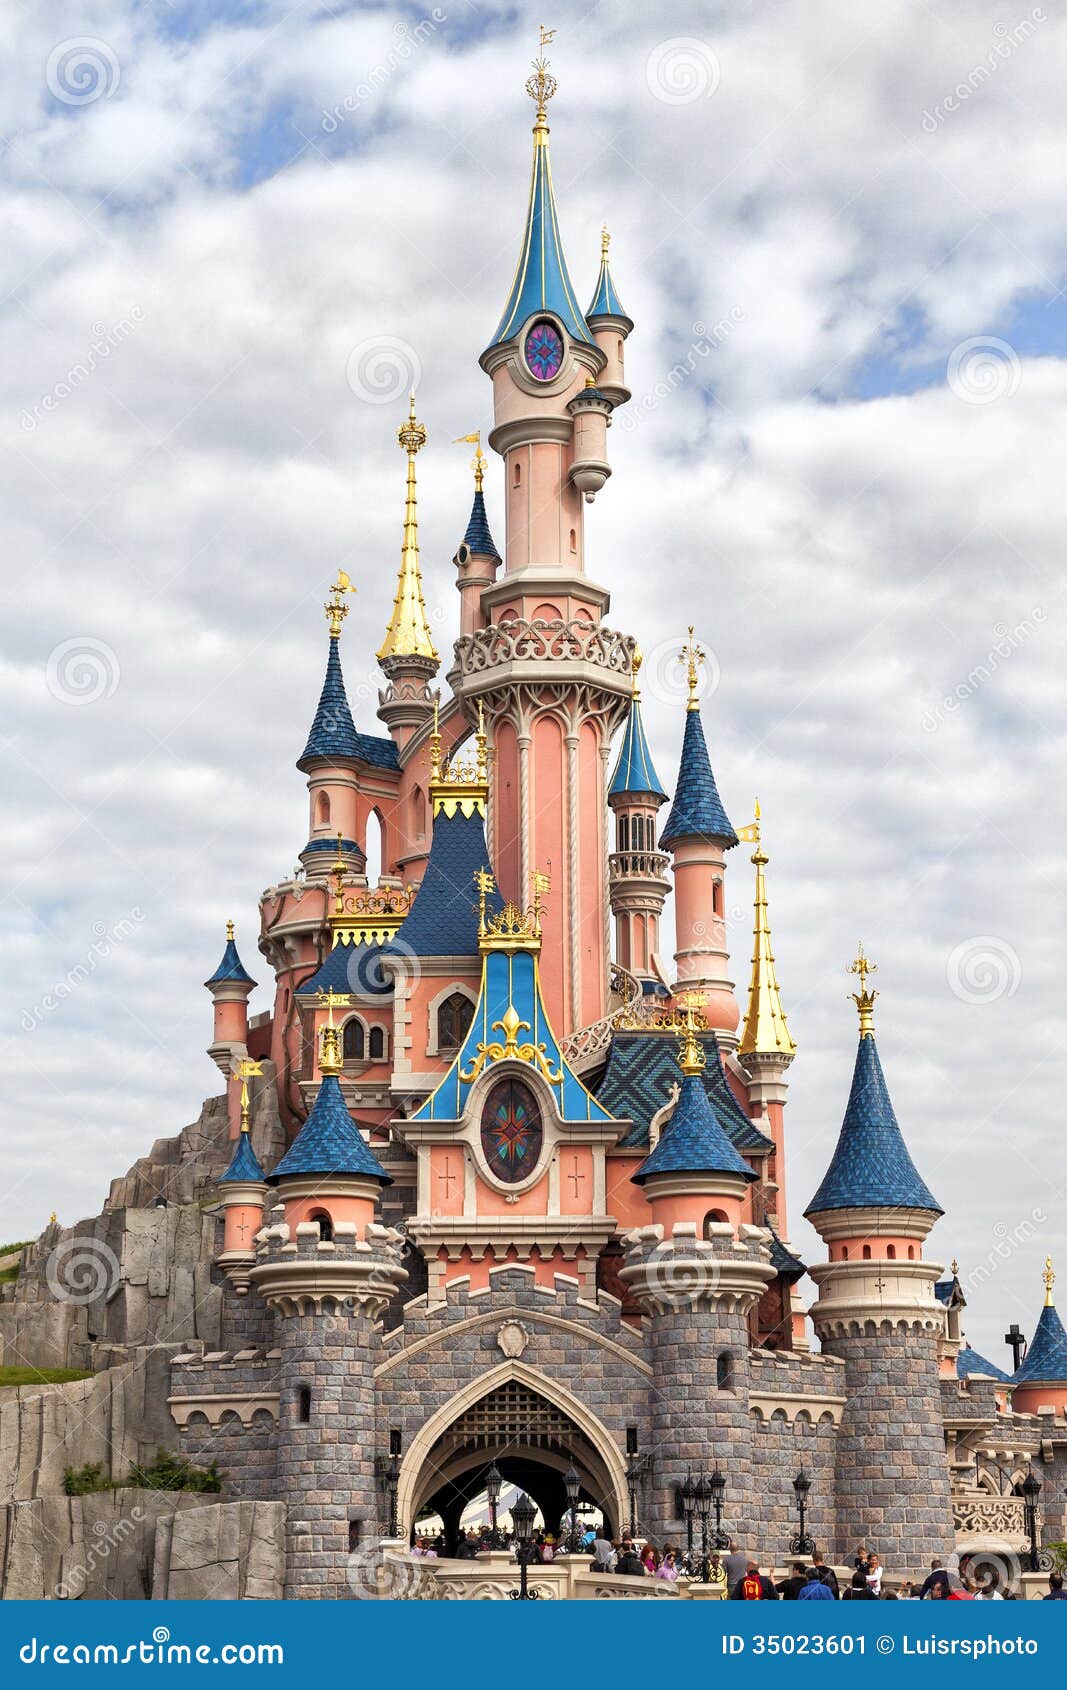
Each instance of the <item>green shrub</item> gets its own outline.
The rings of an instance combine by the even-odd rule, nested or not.
[[[105,1477],[101,1463],[89,1463],[79,1469],[67,1468],[64,1472],[64,1492],[69,1496],[79,1496],[108,1490],[112,1488],[111,1481]]]
[[[222,1490],[223,1477],[214,1461],[206,1468],[196,1466],[180,1455],[159,1449],[153,1463],[133,1466],[123,1484],[162,1491],[182,1491],[208,1493],[216,1493]]]

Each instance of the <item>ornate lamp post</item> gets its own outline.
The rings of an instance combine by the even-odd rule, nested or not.
[[[694,1523],[696,1490],[691,1473],[687,1473],[685,1480],[680,1489],[680,1495],[686,1530],[686,1569],[691,1572],[694,1543]]]
[[[715,1519],[714,1548],[720,1550],[729,1547],[729,1535],[722,1529],[722,1512],[726,1486],[725,1476],[716,1468],[707,1481],[714,1507]]]
[[[640,1466],[640,1457],[635,1449],[628,1451],[626,1475],[627,1481],[629,1508],[629,1536],[634,1536],[637,1532],[637,1489]]]
[[[490,1547],[495,1550],[500,1548],[500,1542],[497,1524],[497,1510],[502,1484],[502,1476],[494,1461],[485,1474],[485,1485],[490,1517]]]
[[[531,1555],[531,1542],[536,1509],[525,1492],[512,1507],[511,1512],[516,1538],[516,1550],[520,1571],[520,1588],[508,1592],[510,1598],[519,1600],[538,1599],[540,1592],[528,1588],[528,1565]]]
[[[694,1484],[694,1500],[696,1512],[699,1519],[701,1538],[701,1582],[707,1583],[709,1572],[709,1521],[713,1500],[712,1486],[707,1476],[702,1474]]]
[[[397,1538],[399,1530],[397,1511],[400,1459],[402,1444],[402,1437],[400,1429],[390,1429],[389,1453],[387,1457],[379,1455],[374,1459],[378,1477],[387,1502],[387,1514],[389,1537]]]
[[[582,1534],[579,1527],[577,1509],[581,1480],[572,1462],[563,1477],[563,1481],[567,1497],[569,1518],[569,1531],[567,1537],[567,1548],[570,1553],[578,1553],[581,1548]]]
[[[1030,1467],[1020,1487],[1024,1503],[1024,1513],[1025,1527],[1029,1541],[1029,1571],[1034,1572],[1050,1570],[1052,1566],[1052,1558],[1050,1554],[1039,1550],[1037,1536],[1037,1510],[1038,1500],[1041,1490],[1041,1484]]]
[[[789,1545],[792,1554],[811,1555],[814,1550],[814,1540],[806,1529],[806,1513],[807,1499],[811,1488],[811,1481],[802,1469],[793,1481],[793,1487],[797,1505],[799,1521],[799,1530],[791,1537]]]

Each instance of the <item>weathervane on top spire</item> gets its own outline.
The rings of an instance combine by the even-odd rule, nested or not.
[[[537,109],[534,132],[539,137],[547,135],[546,106],[557,90],[557,81],[548,68],[548,62],[542,50],[554,40],[555,29],[548,30],[541,24],[539,38],[540,55],[533,61],[534,74],[527,79],[526,90],[531,99],[535,101]]]
[[[335,639],[340,636],[342,624],[350,608],[343,601],[344,594],[353,594],[358,590],[351,584],[349,575],[343,570],[339,568],[337,579],[329,589],[331,597],[324,606],[328,621],[330,637]]]
[[[862,941],[859,942],[857,959],[849,966],[849,972],[859,977],[861,992],[851,994],[859,1012],[860,1038],[874,1037],[873,1008],[875,1000],[879,994],[876,990],[868,990],[867,977],[869,973],[877,971],[877,964],[873,963],[866,957]]]
[[[699,709],[699,701],[697,695],[700,677],[698,668],[704,661],[706,655],[702,647],[694,639],[694,625],[688,627],[688,639],[679,654],[679,661],[687,665],[687,675],[688,695],[687,711],[695,711]]]
[[[1056,1278],[1051,1256],[1046,1256],[1043,1274],[1043,1281],[1045,1289],[1045,1307],[1053,1307],[1053,1286]]]
[[[475,444],[476,450],[474,457],[471,461],[471,467],[474,472],[475,491],[479,493],[483,492],[483,484],[486,459],[481,447],[481,431],[479,430],[456,439],[453,443],[462,443]]]

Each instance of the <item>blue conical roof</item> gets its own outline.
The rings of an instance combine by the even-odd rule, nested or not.
[[[464,543],[470,548],[471,552],[499,559],[500,555],[493,540],[488,522],[483,493],[480,488],[475,492],[470,516],[464,538]]]
[[[354,760],[358,755],[357,735],[347,698],[340,658],[338,637],[330,636],[326,672],[318,706],[304,751],[296,766],[304,771],[313,760],[323,758],[331,760]]]
[[[873,1034],[860,1037],[849,1099],[831,1164],[814,1198],[805,1211],[806,1215],[839,1208],[902,1208],[944,1213],[914,1167],[893,1110]]]
[[[1067,1334],[1057,1310],[1052,1306],[1045,1306],[1042,1310],[1034,1336],[1028,1348],[1026,1355],[1012,1379],[1013,1384],[1067,1382]]]
[[[228,938],[221,960],[213,975],[204,983],[208,987],[225,982],[237,982],[253,986],[257,983],[246,971],[241,961],[233,938]]]
[[[633,1183],[643,1184],[650,1176],[667,1173],[730,1173],[755,1181],[757,1176],[732,1144],[714,1110],[700,1074],[686,1074],[683,1078],[677,1103],[669,1120],[663,1128],[658,1144],[632,1177]]]
[[[738,844],[737,836],[720,800],[708,753],[699,709],[688,709],[686,717],[682,751],[674,801],[660,843],[666,847],[685,837],[718,839],[728,847]]]
[[[249,1132],[241,1130],[229,1164],[219,1183],[256,1182],[263,1182],[265,1178],[262,1168],[252,1146]]]
[[[434,815],[431,846],[424,873],[410,912],[387,948],[418,957],[475,956],[479,950],[478,896],[473,875],[489,865],[483,815],[478,807],[467,817],[458,806],[451,817],[443,807]],[[496,913],[503,908],[503,900],[495,890],[487,899],[487,908]]]
[[[586,322],[592,323],[597,317],[612,316],[624,319],[628,323],[632,323],[619,298],[611,276],[608,255],[603,253],[593,298],[585,313]]]
[[[564,256],[553,191],[547,129],[536,128],[530,196],[521,251],[515,277],[498,328],[489,344],[490,348],[515,336],[529,318],[541,312],[551,312],[561,321],[572,338],[583,343],[596,345],[575,296]]]
[[[384,1185],[392,1182],[363,1138],[348,1109],[337,1077],[331,1074],[323,1078],[312,1110],[295,1140],[269,1177],[268,1183],[273,1185],[287,1175],[358,1175],[377,1179]]]
[[[635,694],[632,701],[618,761],[609,786],[609,797],[627,794],[644,795],[656,798],[661,803],[666,801],[667,794],[663,790],[653,765],[643,726],[639,696]]]

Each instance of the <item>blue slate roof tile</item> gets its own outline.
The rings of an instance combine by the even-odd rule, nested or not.
[[[771,1234],[771,1264],[775,1269],[776,1273],[790,1283],[798,1281],[807,1271],[806,1264],[782,1243],[773,1227],[768,1227]]]
[[[661,845],[668,846],[688,836],[722,841],[729,849],[739,842],[721,802],[710,763],[699,710],[687,710],[681,758],[673,805],[661,838]]]
[[[499,559],[499,555],[490,531],[482,490],[475,491],[470,517],[464,537],[464,543],[470,548],[471,552]]]
[[[250,1134],[246,1131],[240,1131],[231,1160],[224,1174],[220,1176],[220,1183],[255,1182],[263,1182],[265,1177],[261,1166],[252,1146]]]
[[[329,851],[335,854],[339,848],[336,836],[331,838],[318,838],[310,841],[303,847],[303,853],[315,853]],[[357,841],[342,838],[340,842],[340,849],[348,856],[357,856],[365,865],[365,855],[362,848]]]
[[[478,955],[478,908],[474,874],[489,865],[483,818],[477,811],[468,818],[458,810],[450,817],[440,810],[434,817],[430,854],[412,908],[390,945],[405,954],[423,957]],[[503,907],[503,899],[494,890],[486,904],[495,913]]]
[[[679,1081],[677,1038],[658,1033],[614,1032],[607,1065],[596,1094],[598,1100],[612,1115],[633,1120],[633,1126],[620,1143],[620,1149],[646,1149],[652,1117],[669,1102],[671,1086]],[[715,1034],[709,1031],[699,1035],[706,1061],[702,1079],[717,1116],[734,1146],[740,1150],[770,1153],[773,1143],[748,1117],[735,1098],[727,1080]]]
[[[1067,1382],[1067,1335],[1056,1307],[1044,1306],[1042,1310],[1034,1335],[1023,1360],[1013,1377],[1013,1384]]]
[[[209,987],[213,985],[229,981],[247,984],[254,986],[256,983],[243,967],[234,939],[228,939],[221,961],[213,974],[204,984]]]
[[[393,991],[393,978],[383,969],[381,959],[389,953],[389,946],[343,942],[334,946],[316,973],[297,988],[297,997],[314,997],[319,991],[353,995],[386,996]]]
[[[806,1209],[806,1215],[839,1208],[905,1208],[925,1210],[940,1214],[944,1212],[920,1177],[909,1154],[892,1106],[873,1035],[860,1038],[849,1099],[833,1158],[818,1191]]]
[[[1010,1382],[1009,1375],[989,1361],[968,1345],[963,1345],[957,1355],[957,1374],[959,1378],[968,1378],[977,1374],[988,1376],[1001,1382]]]
[[[585,313],[586,321],[592,323],[595,318],[603,316],[616,316],[632,322],[620,300],[611,275],[609,261],[605,256],[601,263],[593,298]]]
[[[331,636],[325,677],[318,706],[304,751],[296,766],[305,773],[317,759],[346,762],[362,761],[377,767],[399,770],[400,765],[396,746],[390,738],[365,734],[356,730],[347,698],[339,652],[339,640]]]
[[[268,1184],[273,1185],[288,1175],[327,1175],[336,1174],[360,1175],[377,1179],[383,1186],[392,1182],[363,1138],[345,1103],[339,1081],[334,1074],[323,1078],[313,1107],[299,1134],[268,1178]]]
[[[572,338],[587,345],[595,343],[576,300],[563,252],[553,191],[548,145],[535,144],[530,195],[518,267],[500,322],[487,350],[513,337],[532,316],[549,311],[561,321]]]
[[[740,1175],[750,1182],[758,1177],[731,1142],[718,1118],[700,1074],[686,1074],[682,1077],[680,1094],[673,1113],[662,1129],[658,1144],[632,1177],[633,1183],[642,1184],[651,1176],[664,1173],[727,1173]]]
[[[625,794],[649,795],[665,803],[667,795],[663,789],[654,767],[644,731],[639,699],[635,696],[632,702],[623,738],[618,761],[609,786],[609,797]]]

